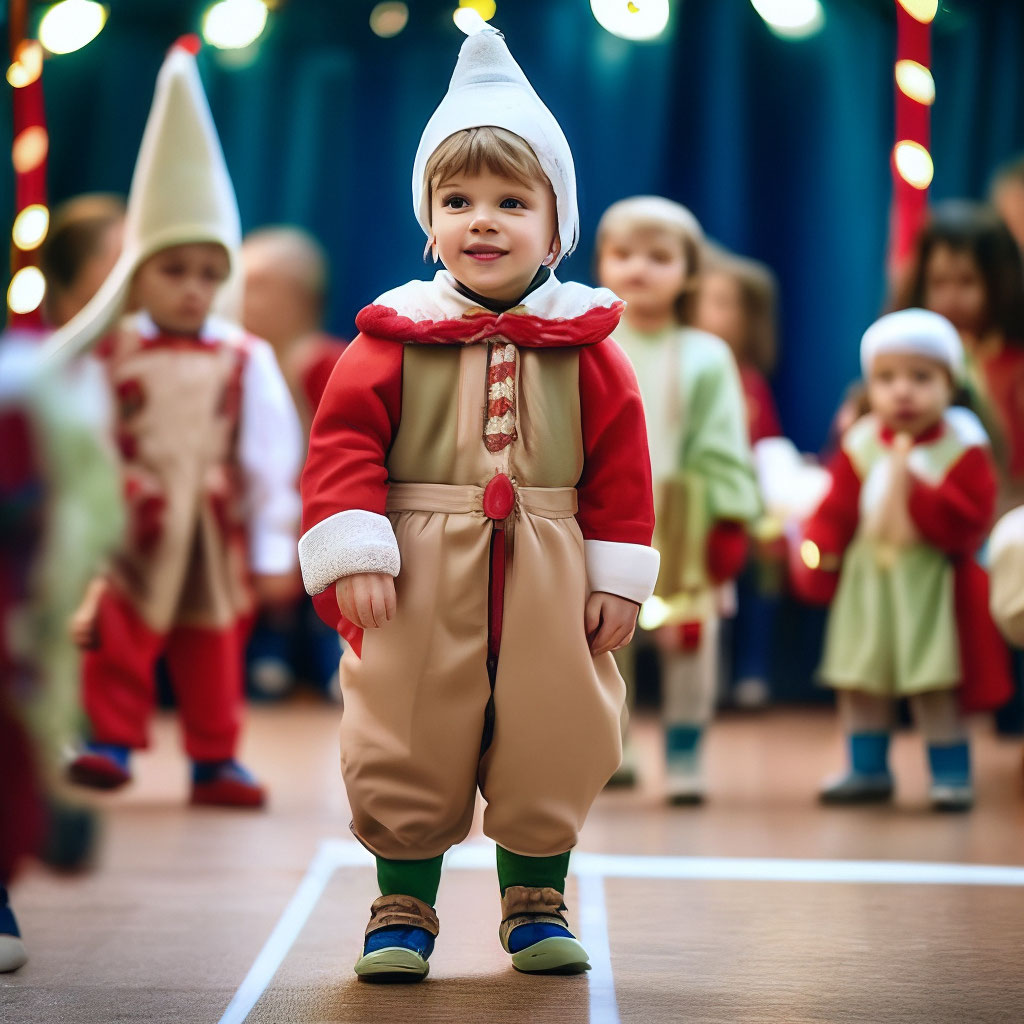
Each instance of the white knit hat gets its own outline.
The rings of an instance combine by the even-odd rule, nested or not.
[[[861,363],[863,376],[868,378],[872,363],[877,355],[884,352],[893,352],[915,354],[936,360],[946,366],[956,381],[964,374],[964,356],[962,344],[958,333],[949,320],[937,313],[919,308],[912,308],[887,314],[872,324],[863,335],[861,346]]]
[[[192,50],[187,41],[180,41],[169,52],[158,75],[153,102],[142,139],[129,193],[122,251],[119,260],[93,299],[67,324],[57,330],[47,342],[47,355],[69,357],[91,345],[108,330],[123,310],[131,281],[139,265],[155,252],[180,244],[212,242],[225,246],[234,265],[241,234],[237,202]]]
[[[473,31],[463,43],[447,93],[425,127],[415,158],[412,180],[413,205],[418,221],[427,235],[431,236],[429,190],[425,174],[427,162],[440,144],[451,135],[469,128],[489,126],[505,129],[519,136],[531,146],[555,193],[560,250],[552,267],[575,248],[580,234],[574,165],[569,145],[557,121],[541,100],[510,53],[501,34],[479,18]]]

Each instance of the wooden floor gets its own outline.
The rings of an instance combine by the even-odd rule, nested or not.
[[[814,881],[817,871],[847,870],[837,860],[1024,866],[1024,800],[1019,743],[997,739],[981,724],[974,739],[978,808],[964,817],[928,812],[922,749],[913,733],[896,738],[893,760],[900,790],[894,807],[865,810],[819,809],[813,798],[819,779],[842,765],[841,741],[828,711],[783,711],[717,722],[709,743],[710,802],[701,809],[667,809],[661,804],[657,728],[641,720],[637,732],[645,780],[639,791],[607,793],[597,802],[579,850],[613,855],[599,862],[580,857],[566,896],[596,964],[590,977],[534,978],[515,974],[497,944],[498,903],[494,876],[479,834],[451,859],[437,904],[443,928],[426,985],[387,988],[357,983],[351,971],[374,890],[373,872],[347,833],[348,814],[337,766],[337,710],[302,703],[252,712],[245,758],[273,788],[267,813],[191,810],[173,719],[157,722],[155,750],[137,759],[137,781],[127,792],[95,801],[108,808],[105,842],[94,874],[65,880],[34,869],[21,877],[12,894],[32,960],[19,973],[0,977],[0,1020],[7,1024],[241,1021],[251,991],[249,1022],[536,1022],[658,1024],[665,1022],[1024,1022],[1024,871],[980,886],[967,873],[940,884],[886,883],[896,869],[883,862],[876,881]],[[249,984],[227,1018],[224,1012],[256,962]]]

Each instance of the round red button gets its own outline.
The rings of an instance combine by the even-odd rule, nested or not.
[[[506,474],[498,474],[493,477],[484,490],[483,501],[483,510],[486,516],[493,520],[504,520],[511,514],[515,505],[515,491],[511,481]]]

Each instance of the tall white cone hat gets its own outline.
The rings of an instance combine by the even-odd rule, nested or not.
[[[241,235],[237,202],[196,63],[192,40],[188,36],[171,48],[160,70],[129,192],[122,255],[94,298],[68,323],[56,331],[46,343],[47,356],[67,359],[89,347],[107,331],[123,311],[132,277],[142,261],[160,250],[179,244],[211,242],[225,246],[234,265]]]
[[[427,235],[431,235],[429,194],[425,171],[430,157],[443,141],[456,132],[473,127],[491,126],[505,129],[521,137],[532,147],[555,193],[560,251],[553,267],[576,247],[579,235],[579,222],[574,164],[568,143],[558,122],[541,100],[510,53],[501,34],[477,16],[467,23],[468,38],[463,42],[448,91],[425,128],[415,157],[412,181],[413,206],[418,220]]]

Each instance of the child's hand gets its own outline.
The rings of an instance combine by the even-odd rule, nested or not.
[[[336,597],[340,611],[345,618],[364,629],[379,628],[392,619],[396,611],[396,592],[393,577],[385,573],[360,573],[341,578],[336,585]]]
[[[585,629],[592,655],[597,656],[624,647],[632,638],[640,606],[631,601],[605,592],[593,592],[588,599],[585,608]]]
[[[81,601],[69,620],[69,630],[73,641],[80,649],[87,650],[96,648],[99,644],[98,623],[100,601],[107,588],[106,578],[98,577],[89,582]]]

